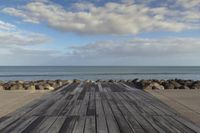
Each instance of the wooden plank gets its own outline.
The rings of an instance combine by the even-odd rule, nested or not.
[[[103,92],[103,90],[102,86],[100,82],[97,83],[100,93],[101,92]]]
[[[164,119],[163,118],[162,116],[153,116],[154,121],[159,124],[157,125],[167,132],[176,133],[181,133],[179,130],[174,127],[174,126]]]
[[[157,114],[153,109],[152,111],[152,107],[151,109],[149,105],[147,102],[142,101],[139,97],[134,94],[129,92],[125,92],[124,94],[131,100],[131,104],[134,104],[141,112],[142,113],[145,115],[157,115]]]
[[[47,131],[47,133],[58,133],[60,130],[66,118],[67,117],[62,116],[58,116],[60,117],[57,117],[56,121],[51,125]]]
[[[103,108],[100,95],[99,93],[96,93],[96,114],[97,128],[97,133],[108,133],[107,124]]]
[[[0,132],[4,132],[15,133],[21,132],[26,128],[34,121],[37,119],[37,116],[33,116],[26,119],[23,119],[19,120],[16,122],[11,124],[11,125],[4,129],[0,131]]]
[[[88,106],[86,114],[86,120],[84,133],[92,133],[96,132],[96,119],[95,117],[96,115],[95,108],[96,110],[95,105],[95,92],[94,92],[95,90],[92,86],[90,89],[91,92],[90,93]]]
[[[197,133],[200,133],[200,127],[199,127],[193,123],[179,116],[173,116],[173,118],[180,122],[192,130]]]
[[[105,99],[103,100],[102,101],[103,109],[105,113],[105,117],[107,122],[107,126],[109,131],[109,133],[120,133],[120,130],[117,123],[115,119],[112,111],[109,105],[108,104],[107,100],[103,97],[105,97],[104,94],[105,93],[100,93],[101,99]]]
[[[112,95],[114,100],[116,101],[118,106],[124,117],[133,131],[133,132],[144,133],[146,132],[144,130],[136,120],[132,114],[127,110],[121,101],[124,100],[123,98],[118,95],[120,93],[113,93]]]
[[[79,117],[69,116],[68,118],[67,116],[63,124],[62,125],[62,126],[59,131],[59,133],[72,133],[74,129],[75,124],[78,118]]]
[[[56,121],[57,117],[55,116],[51,117],[45,117],[45,118],[38,126],[34,128],[35,129],[29,132],[38,133],[46,133],[52,124]]]
[[[32,131],[39,125],[40,125],[40,123],[46,118],[43,116],[38,116],[38,118],[34,121],[21,132],[22,133],[28,133]]]
[[[86,116],[86,114],[88,106],[89,100],[90,92],[86,92],[83,102],[79,111],[79,115],[82,116]]]
[[[85,128],[84,133],[95,133],[96,131],[96,125],[95,120],[95,116],[87,116],[86,119]]]
[[[74,133],[83,133],[85,128],[86,119],[85,116],[83,117],[79,117],[76,123],[75,122],[75,126],[73,132]]]
[[[142,126],[145,131],[149,133],[153,133],[157,132],[155,129],[148,121],[145,117],[141,115],[141,113],[136,110],[138,110],[135,106],[131,106],[129,103],[129,101],[127,101],[123,100],[122,103],[123,101],[125,106],[129,111],[129,113],[130,111],[140,125]],[[124,97],[126,99],[127,96],[123,95],[122,94],[121,92],[120,96]]]
[[[189,128],[187,127],[183,124],[177,121],[170,116],[162,116],[165,120],[169,122],[172,126],[181,132],[192,133],[194,133],[194,131],[193,131]]]
[[[133,131],[132,130],[127,123],[127,122],[121,113],[116,105],[113,101],[113,100],[110,99],[112,99],[109,93],[106,93],[106,98],[109,99],[111,100],[107,100],[109,101],[108,102],[110,106],[116,120],[118,124],[119,128],[122,133],[132,133]]]

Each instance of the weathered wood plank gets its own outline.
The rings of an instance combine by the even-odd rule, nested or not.
[[[107,100],[102,97],[105,97],[103,95],[105,94],[101,93],[101,95],[100,95],[102,99],[103,99],[105,100],[102,100],[103,109],[105,113],[105,117],[107,122],[107,126],[109,131],[109,133],[120,133],[120,130],[117,123],[115,119],[112,111],[109,105],[108,104]]]
[[[107,124],[104,112],[102,105],[101,98],[99,93],[96,93],[96,114],[97,128],[97,133],[108,133]]]
[[[86,119],[85,128],[84,133],[95,133],[96,131],[96,125],[95,120],[95,116],[87,116]]]
[[[119,110],[117,106],[112,99],[109,93],[106,93],[106,97],[111,100],[108,100],[108,102],[110,106],[116,120],[118,124],[119,128],[122,133],[130,133],[134,132],[132,130],[127,123],[127,122],[124,117],[123,115]]]

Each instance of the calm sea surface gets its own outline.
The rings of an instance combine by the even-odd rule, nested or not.
[[[0,80],[29,80],[50,79],[82,79],[80,80],[89,79],[95,80],[98,79],[132,79],[136,78],[143,79],[175,79],[173,78],[187,79],[200,80],[200,67],[131,67],[117,66],[119,67],[112,66],[108,67],[108,66],[103,67],[103,66],[99,67],[93,66],[83,66],[85,67],[77,66],[61,66],[57,67],[47,66],[42,66],[34,67],[36,66],[22,67],[11,67],[3,66],[1,67],[0,68]]]

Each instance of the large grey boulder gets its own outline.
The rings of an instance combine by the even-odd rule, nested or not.
[[[28,90],[36,90],[35,85],[30,85],[25,89]]]
[[[200,82],[198,81],[196,82],[195,82],[191,85],[190,89],[200,89]]]
[[[163,85],[165,89],[174,89],[176,87],[174,85],[168,82],[165,82],[161,84]]]
[[[188,86],[184,85],[183,85],[178,89],[190,89]]]
[[[179,89],[182,85],[176,81],[174,80],[170,81],[170,83],[174,85],[174,89]]]
[[[150,84],[145,86],[143,89],[146,90],[164,90],[164,86],[157,83],[157,82],[154,82],[150,83]]]
[[[73,83],[80,83],[81,81],[77,79],[75,79],[74,78]]]
[[[2,85],[0,85],[0,90],[4,90],[4,86]]]
[[[36,84],[38,85],[35,85],[36,90],[44,90],[44,86],[40,84]]]
[[[15,84],[11,86],[10,89],[11,90],[25,90],[25,87],[24,89],[23,84]]]
[[[23,84],[25,82],[21,80],[18,80],[14,82],[17,84]]]
[[[48,84],[44,84],[44,89],[47,90],[54,90],[56,89]]]

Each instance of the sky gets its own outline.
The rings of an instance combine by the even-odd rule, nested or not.
[[[39,66],[66,66],[70,65],[91,66],[151,66],[200,66],[200,0],[0,0],[0,65],[3,66]]]

